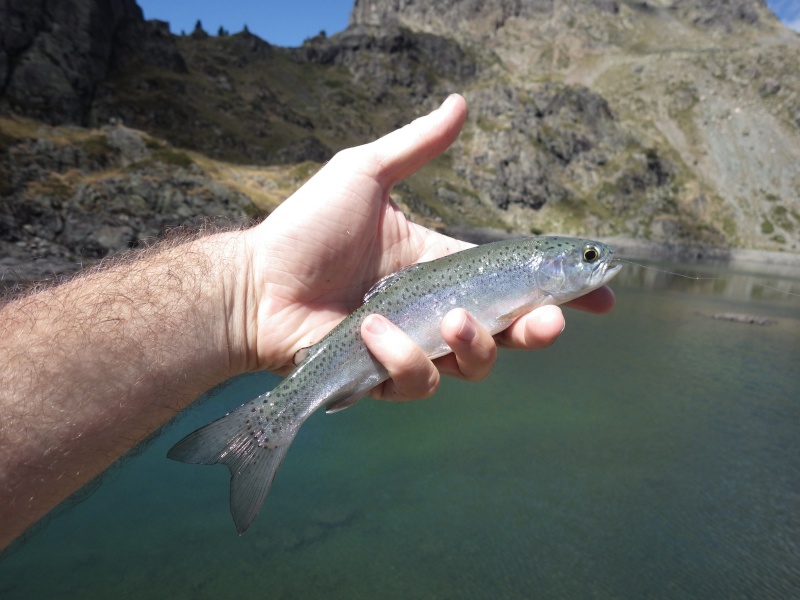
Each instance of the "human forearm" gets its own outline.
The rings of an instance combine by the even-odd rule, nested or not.
[[[231,308],[243,304],[236,282],[243,255],[242,233],[235,232],[206,237],[81,276],[65,284],[6,304],[0,311],[0,548],[6,545],[33,522],[158,428],[204,391],[241,370],[241,328],[230,328],[238,313]]]

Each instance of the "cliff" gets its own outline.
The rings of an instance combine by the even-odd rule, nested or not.
[[[98,84],[108,77],[115,66],[119,68],[139,57],[181,70],[182,64],[179,55],[174,51],[167,24],[155,22],[145,22],[141,10],[133,0],[4,0],[0,5],[0,106],[4,111],[33,117],[48,123],[67,123],[86,124]]]

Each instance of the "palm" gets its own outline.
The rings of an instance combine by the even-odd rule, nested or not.
[[[389,198],[387,188],[374,176],[359,172],[342,177],[335,174],[335,163],[331,163],[328,169],[321,172],[278,209],[262,226],[271,230],[263,239],[271,240],[261,251],[257,267],[262,270],[263,288],[260,292],[265,299],[259,311],[259,366],[278,371],[285,371],[297,349],[313,344],[360,304],[364,294],[375,281],[405,265],[431,259],[469,246],[409,222]]]

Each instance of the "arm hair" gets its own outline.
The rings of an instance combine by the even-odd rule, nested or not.
[[[133,258],[123,258],[85,271],[66,282],[18,297],[0,306],[0,506],[0,550],[6,546],[62,500],[83,486],[205,391],[241,371],[238,355],[243,341],[235,327],[240,305],[247,300],[239,294],[246,257],[245,232],[225,232],[147,249]]]

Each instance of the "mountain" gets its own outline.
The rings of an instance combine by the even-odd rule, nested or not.
[[[464,198],[472,188],[487,208],[499,207],[498,220],[516,229],[556,230],[603,236],[619,234],[660,241],[797,250],[800,221],[800,79],[795,65],[800,64],[800,36],[780,25],[762,0],[663,0],[635,1],[595,0],[471,1],[357,0],[350,28],[394,26],[450,38],[483,58],[481,75],[465,89],[471,108],[470,127],[457,148],[454,167],[471,185],[456,192]]]
[[[800,36],[780,24],[760,0],[356,0],[348,28],[338,35],[311,38],[298,48],[276,48],[246,31],[213,37],[199,27],[188,36],[172,36],[166,23],[145,20],[133,0],[6,0],[0,7],[0,255],[38,253],[46,270],[127,248],[192,214],[224,213],[231,219],[268,211],[336,150],[373,139],[437,105],[451,90],[465,94],[471,111],[463,134],[451,151],[397,189],[397,200],[417,219],[438,227],[486,227],[523,233],[553,231],[599,237],[622,236],[688,248],[752,248],[798,252],[800,238]],[[84,236],[66,233],[70,222],[84,223]],[[155,182],[149,195],[133,191],[141,181]],[[185,205],[163,199],[179,189]],[[103,226],[117,232],[98,241]]]

